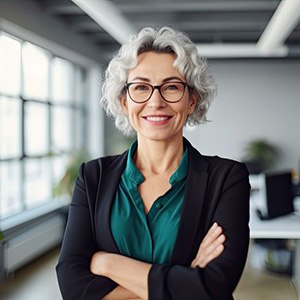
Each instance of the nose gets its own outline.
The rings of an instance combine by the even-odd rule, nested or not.
[[[160,93],[158,88],[155,88],[150,98],[147,102],[148,106],[151,107],[156,107],[154,108],[161,107],[165,107],[167,104],[162,97]]]

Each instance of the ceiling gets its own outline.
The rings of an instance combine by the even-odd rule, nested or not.
[[[166,25],[170,26],[187,33],[194,42],[198,45],[199,51],[202,55],[213,58],[266,57],[300,58],[300,0],[263,0],[259,1],[251,0],[208,0],[120,0],[35,0],[44,11],[60,19],[78,33],[89,39],[99,50],[105,60],[109,59],[122,43],[127,40],[129,35],[137,32],[142,28],[148,26],[160,27]]]

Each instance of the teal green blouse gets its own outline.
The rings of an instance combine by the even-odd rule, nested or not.
[[[179,165],[177,169],[170,178],[169,182],[171,187],[165,194],[156,199],[147,215],[145,214],[143,202],[138,189],[138,185],[144,181],[144,177],[133,162],[133,156],[137,148],[137,141],[129,149],[126,167],[121,177],[114,202],[112,206],[110,224],[113,237],[119,250],[122,255],[128,256],[145,262],[162,264],[170,262],[171,257],[178,231],[179,224],[181,216],[184,193],[185,183],[188,167],[188,154],[186,149]]]

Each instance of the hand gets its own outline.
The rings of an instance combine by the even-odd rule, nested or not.
[[[207,264],[217,257],[223,252],[224,248],[225,236],[222,232],[223,231],[221,227],[216,223],[215,222],[208,232],[201,243],[197,254],[191,265],[192,269],[198,267],[202,268],[206,267]]]

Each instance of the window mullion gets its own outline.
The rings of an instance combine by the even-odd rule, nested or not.
[[[21,102],[21,150],[20,168],[21,172],[21,179],[25,178],[25,159],[26,155],[25,150],[25,104],[26,102],[23,96],[24,86],[24,79],[23,58],[23,54],[22,56],[24,42],[21,42],[20,63],[20,93],[19,97]],[[20,186],[21,194],[21,208],[23,212],[26,209],[25,200],[25,187],[24,180],[21,180],[21,188]]]

